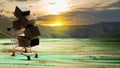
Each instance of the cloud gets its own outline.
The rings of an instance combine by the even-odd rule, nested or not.
[[[15,1],[29,1],[27,0],[12,0]]]
[[[74,24],[85,25],[97,23],[102,22],[109,22],[114,21],[112,22],[120,21],[120,10],[118,9],[115,10],[113,9],[114,10],[110,9],[112,10],[106,9],[100,11],[96,10],[91,10],[85,9],[87,10],[83,9],[83,11],[79,11],[79,10],[69,12],[61,14],[61,15],[50,15],[38,17],[40,19],[37,19],[44,22],[48,22],[53,20],[56,19],[57,16],[59,17],[60,16],[64,18],[62,20],[66,22],[68,23],[66,24]]]
[[[116,1],[118,2],[113,3],[106,7],[119,7],[120,9],[120,1]]]
[[[60,15],[47,15],[44,13],[43,12],[47,10],[43,9],[47,7],[45,7],[46,5],[49,6],[50,4],[54,4],[54,2],[50,2],[50,0],[1,0],[4,1],[4,2],[0,2],[0,4],[4,6],[5,5],[7,7],[3,9],[8,10],[14,11],[13,10],[15,6],[16,5],[23,4],[32,6],[31,5],[34,7],[31,7],[34,12],[33,13],[37,15],[38,16],[40,16],[36,18],[38,18],[38,21],[40,21],[48,23],[51,21],[55,20],[56,18],[61,17],[62,19],[62,21],[64,21],[68,23],[69,24],[90,24],[97,23],[103,21],[120,21],[120,6],[119,8],[120,4],[120,1],[118,0],[75,0],[78,1],[79,2],[76,2],[72,0],[68,3],[73,3],[69,6],[73,8],[70,8],[75,10],[71,10],[65,13],[61,13]],[[12,3],[15,3],[11,5],[11,1],[15,1]],[[40,7],[38,11],[38,6]],[[46,16],[41,16],[42,14]],[[4,4],[4,3],[5,1],[6,3]],[[32,3],[35,2],[37,3]]]
[[[39,0],[7,0],[10,2],[32,2],[35,1],[33,2],[37,1],[41,1]]]

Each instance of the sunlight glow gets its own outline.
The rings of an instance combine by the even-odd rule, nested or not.
[[[62,26],[62,23],[60,22],[56,22],[58,23],[50,24],[48,25],[50,26]]]
[[[64,0],[52,0],[51,4],[48,6],[48,13],[53,14],[60,14],[60,13],[65,11],[68,10],[68,5],[66,1]]]

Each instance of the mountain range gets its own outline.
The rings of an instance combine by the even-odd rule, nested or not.
[[[55,27],[47,26],[39,26],[39,28],[43,36],[41,37],[47,37],[62,38],[120,38],[120,29],[119,25],[120,27],[120,22],[101,22],[99,23],[98,23],[90,25],[71,25],[67,26],[69,25],[63,26],[53,26]]]
[[[41,33],[41,36],[39,37],[46,38],[120,38],[120,29],[119,25],[120,27],[120,22],[102,22],[98,23],[89,25],[72,25],[56,26],[44,26],[38,25],[39,29]],[[9,37],[9,31],[7,31],[7,27],[8,28],[12,26],[11,21],[7,18],[0,16],[0,38],[4,38]]]

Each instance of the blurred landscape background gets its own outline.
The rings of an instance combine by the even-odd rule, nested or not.
[[[14,20],[15,19],[14,14],[14,12],[16,5],[23,5],[28,6],[31,11],[31,12],[37,19],[36,23],[39,27],[39,29],[41,33],[41,38],[120,38],[120,26],[119,28],[120,22],[120,1],[118,0],[110,0],[112,1],[101,0],[95,1],[97,0],[88,1],[90,0],[73,0],[75,1],[69,0],[30,0],[2,0],[4,1],[0,1],[0,37],[9,37],[8,32],[6,29],[7,28],[11,28],[12,26],[12,20]]]

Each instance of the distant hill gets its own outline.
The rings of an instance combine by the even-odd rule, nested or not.
[[[43,38],[44,37],[48,37],[53,38],[51,37],[58,38],[120,38],[120,29],[119,25],[120,27],[120,22],[103,22],[99,23],[90,25],[84,25],[86,26],[81,25],[71,26],[56,26],[52,27],[48,26],[40,26],[39,28],[41,32]]]
[[[75,25],[69,26],[71,25],[61,26],[40,26],[39,24],[39,29],[41,33],[41,37],[44,38],[120,38],[120,29],[119,25],[120,27],[120,22],[102,22],[98,23],[90,25]],[[1,16],[0,17],[0,38],[9,37],[7,29],[8,27],[12,27],[12,23],[11,22],[8,18]]]
[[[11,27],[12,25],[11,26],[11,21],[6,17],[0,15],[0,38],[8,37],[10,36],[6,33],[8,33],[7,28]]]
[[[84,37],[95,38],[100,38],[98,37],[102,38],[100,37],[107,38],[120,38],[120,29],[119,25],[120,27],[120,22],[101,22],[99,23],[87,26],[84,30],[83,28],[84,32],[82,33],[84,33]],[[81,34],[81,31],[79,31],[79,34]],[[79,35],[79,37],[83,37],[81,36]],[[87,32],[86,33],[86,31],[87,31]]]

